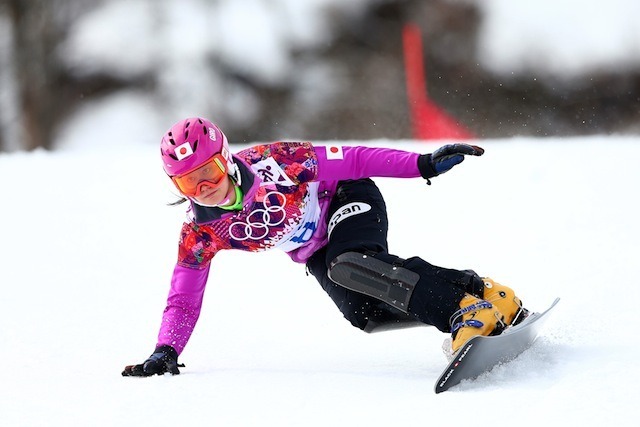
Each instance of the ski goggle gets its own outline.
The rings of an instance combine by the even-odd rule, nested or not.
[[[183,195],[195,197],[199,196],[203,185],[208,185],[209,187],[216,188],[220,186],[228,172],[227,164],[222,154],[216,154],[199,167],[183,174],[171,177],[174,184]]]

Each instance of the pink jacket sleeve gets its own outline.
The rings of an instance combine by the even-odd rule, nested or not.
[[[318,181],[332,181],[373,177],[389,177],[406,178],[421,177],[418,168],[418,158],[421,154],[394,149],[357,146],[353,147],[345,146],[329,146],[315,146],[316,155],[318,160]]]
[[[157,345],[171,345],[180,355],[191,335],[199,317],[205,288],[210,268],[194,269],[176,265],[171,282],[171,287],[162,319]]]

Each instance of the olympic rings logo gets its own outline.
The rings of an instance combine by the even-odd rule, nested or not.
[[[265,209],[257,209],[253,211],[247,216],[246,221],[239,221],[232,223],[229,227],[229,233],[231,238],[238,241],[244,241],[248,239],[257,240],[265,238],[269,233],[271,227],[279,225],[286,219],[286,211],[285,213],[286,199],[283,193],[275,191],[271,191],[264,196],[264,201]],[[278,203],[267,206],[267,204],[271,196],[275,196]]]

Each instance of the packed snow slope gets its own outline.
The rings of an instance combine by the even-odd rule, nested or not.
[[[0,155],[0,267],[0,366],[0,425],[5,426],[178,426],[273,426],[510,425],[631,425],[635,420],[640,369],[634,359],[640,348],[637,331],[639,211],[640,143],[636,137],[563,138],[477,141],[487,150],[482,158],[471,158],[427,186],[423,180],[376,179],[387,199],[391,227],[389,237],[391,252],[406,257],[418,255],[439,266],[473,269],[515,288],[529,309],[542,311],[557,295],[563,299],[536,344],[515,361],[440,395],[433,394],[433,384],[446,363],[439,346],[446,335],[428,327],[368,335],[350,326],[311,277],[279,251],[256,254],[223,251],[214,260],[199,325],[181,358],[183,375],[125,379],[119,375],[124,365],[143,361],[153,349],[177,251],[177,240],[185,208],[166,206],[174,197],[160,166],[156,146],[124,146],[116,150],[68,150]],[[369,141],[361,144],[382,145],[423,152],[432,151],[440,144],[403,141]]]

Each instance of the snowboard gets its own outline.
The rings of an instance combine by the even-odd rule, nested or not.
[[[538,336],[545,322],[560,299],[556,298],[548,309],[540,313],[531,313],[520,323],[507,329],[498,336],[476,336],[468,340],[459,350],[435,383],[435,393],[440,393],[445,391],[465,380],[474,379],[498,365],[513,360],[531,346]]]

